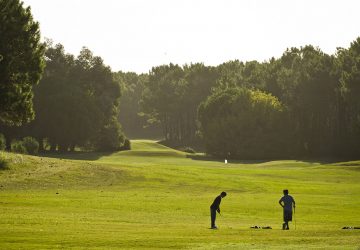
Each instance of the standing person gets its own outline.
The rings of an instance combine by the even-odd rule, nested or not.
[[[226,192],[222,192],[219,196],[217,196],[210,207],[211,221],[211,229],[217,229],[216,225],[215,224],[216,217],[216,213],[217,211],[220,215],[220,205],[222,198],[223,198],[227,195]]]
[[[284,222],[282,226],[282,229],[285,230],[289,230],[289,226],[287,222],[292,221],[292,208],[293,206],[295,211],[295,201],[292,196],[291,197],[288,193],[288,190],[283,190],[283,192],[284,196],[279,200],[279,204],[283,207],[283,216]]]

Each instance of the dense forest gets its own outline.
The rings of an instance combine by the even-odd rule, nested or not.
[[[348,48],[338,48],[334,55],[328,55],[312,45],[287,49],[280,58],[272,58],[263,62],[242,62],[237,60],[225,62],[217,66],[207,66],[199,62],[180,66],[172,63],[153,67],[148,73],[138,74],[131,72],[113,72],[110,67],[105,65],[101,57],[96,56],[85,46],[77,56],[66,53],[64,47],[49,40],[41,43],[38,23],[33,20],[30,8],[23,8],[19,1],[1,1],[0,52],[0,133],[5,135],[6,147],[9,151],[13,142],[27,136],[35,137],[41,150],[59,151],[90,150],[108,151],[126,149],[130,146],[125,134],[132,138],[158,138],[171,145],[203,148],[208,155],[243,159],[266,158],[319,157],[359,157],[360,150],[360,37],[353,41]]]
[[[251,62],[229,61],[215,67],[195,64],[181,66],[172,64],[155,67],[146,75],[138,76],[139,92],[131,96],[138,100],[133,112],[141,113],[151,123],[161,124],[164,140],[177,145],[205,145],[206,152],[212,155],[239,158],[308,157],[358,157],[360,153],[360,37],[352,42],[349,48],[338,48],[334,55],[329,55],[310,45],[298,48],[287,49],[279,59],[273,58],[265,62],[249,61]]]
[[[84,47],[76,58],[70,54],[66,54],[63,46],[59,44],[54,45],[48,40],[45,44],[45,60],[46,66],[40,82],[33,89],[34,96],[33,103],[35,114],[35,119],[29,123],[25,123],[22,127],[4,126],[0,127],[3,131],[8,143],[7,148],[11,147],[10,143],[12,139],[19,139],[19,137],[31,135],[37,139],[40,151],[45,150],[44,141],[51,151],[74,151],[76,146],[88,150],[97,150],[104,151],[121,149],[125,142],[125,138],[118,120],[121,91],[121,87],[110,68],[104,65],[102,59],[93,55],[91,51]]]

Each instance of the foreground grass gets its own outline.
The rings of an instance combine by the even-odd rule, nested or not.
[[[50,249],[63,248],[86,249],[92,248],[105,249],[163,248],[214,249],[360,249],[360,230],[340,230],[344,226],[360,226],[360,161],[326,164],[295,161],[244,162],[226,164],[216,161],[193,159],[181,152],[170,149],[150,141],[133,141],[133,151],[115,153],[110,155],[94,154],[59,155],[53,158],[26,156],[2,153],[11,163],[8,170],[0,170],[0,249]],[[296,220],[296,230],[280,231],[282,212],[278,202],[283,188],[288,188],[297,201]],[[222,190],[229,192],[221,205],[223,216],[217,218],[219,230],[209,230],[209,205]],[[249,229],[253,225],[272,226],[272,230],[259,230]]]

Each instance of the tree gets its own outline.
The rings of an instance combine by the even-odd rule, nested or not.
[[[334,58],[324,53],[318,48],[309,45],[301,48],[292,48],[287,50],[280,59],[280,65],[277,80],[281,90],[280,100],[287,106],[290,112],[291,122],[289,129],[294,130],[294,144],[298,147],[297,151],[309,156],[320,155],[328,155],[333,153],[334,133],[337,115],[336,114],[336,90],[338,87],[338,81],[332,74]]]
[[[359,156],[360,152],[360,144],[359,140],[360,130],[360,56],[360,36],[354,41],[352,42],[349,49],[345,49],[339,48],[337,52],[336,65],[337,63],[336,74],[339,78],[340,84],[339,90],[340,96],[338,99],[339,105],[339,115],[338,119],[339,125],[337,149],[339,151],[346,156]]]
[[[197,121],[197,106],[211,93],[211,89],[215,86],[218,74],[214,67],[207,67],[199,63],[197,64],[185,65],[182,67],[173,64],[160,66],[153,68],[149,75],[148,82],[146,82],[141,101],[143,112],[153,121],[159,122],[162,126],[165,139],[174,145],[189,144],[196,143]]]
[[[164,65],[153,68],[149,75],[148,81],[145,86],[142,97],[141,102],[142,111],[149,117],[149,121],[154,122],[159,122],[162,127],[165,139],[169,141],[175,141],[181,138],[179,131],[179,115],[178,113],[180,104],[182,106],[185,91],[186,81],[184,78],[184,70],[178,65],[171,64],[169,65]]]
[[[53,45],[51,41],[47,41],[46,46],[47,46],[45,55],[46,59],[46,66],[44,75],[39,84],[34,89],[35,95],[34,102],[34,106],[36,113],[36,118],[32,124],[33,134],[38,140],[40,145],[40,150],[43,150],[43,139],[48,137],[48,142],[52,145],[51,149],[55,150],[57,145],[63,140],[68,141],[70,128],[70,113],[73,112],[73,116],[77,115],[75,109],[79,107],[75,105],[76,98],[79,98],[79,88],[73,89],[77,86],[70,80],[70,74],[75,66],[75,60],[73,56],[65,53],[64,47],[60,44]]]
[[[125,140],[124,134],[122,132],[121,127],[119,123],[116,119],[116,117],[114,117],[110,122],[110,123],[105,125],[100,131],[98,136],[96,137],[95,146],[98,151],[117,151],[121,149],[124,146]]]
[[[282,137],[281,128],[283,106],[277,98],[258,90],[251,90],[244,88],[228,88],[214,93],[205,100],[199,107],[199,118],[204,139],[207,153],[215,156],[248,159],[278,157],[286,155],[287,151],[284,143],[286,139]]]
[[[157,138],[161,137],[162,132],[160,127],[158,123],[147,123],[147,117],[141,110],[140,100],[146,83],[148,80],[148,74],[141,74],[139,75],[133,72],[127,72],[125,73],[120,71],[115,74],[117,81],[121,83],[121,89],[122,95],[120,101],[120,107],[119,120],[126,135],[133,138],[142,138],[146,137],[151,138]]]
[[[211,94],[212,88],[214,88],[219,77],[219,73],[217,71],[215,67],[210,67],[200,63],[185,65],[184,68],[185,75],[185,79],[187,83],[183,102],[180,107],[181,109],[178,113],[182,130],[183,140],[190,144],[199,144],[201,140],[198,135],[198,127],[197,110],[200,103],[204,101]]]
[[[244,63],[239,61],[240,60],[235,60],[233,61],[229,61],[222,64],[218,65],[216,69],[217,69],[219,76],[217,80],[217,87],[221,89],[237,87],[241,86],[243,82],[243,77]]]
[[[265,70],[263,69],[264,65],[256,61],[251,61],[244,63],[240,61],[237,60],[233,61],[229,61],[218,66],[217,67],[218,74],[217,81],[217,88],[222,89],[236,87],[256,88],[260,89],[264,88],[264,84],[265,77],[264,79]]]
[[[33,99],[32,87],[37,84],[43,71],[44,63],[43,55],[44,53],[44,46],[40,41],[40,37],[39,24],[33,20],[30,7],[24,8],[23,3],[18,0],[0,0],[0,123],[8,125],[20,125],[31,121],[34,117],[32,98]]]
[[[48,138],[52,151],[57,149],[61,151],[74,150],[76,146],[86,146],[91,148],[104,150],[104,144],[110,140],[102,140],[101,148],[98,148],[100,137],[105,137],[110,133],[114,132],[120,146],[124,143],[124,136],[120,135],[120,125],[116,124],[119,110],[120,89],[120,85],[115,79],[109,67],[105,66],[101,58],[93,56],[92,52],[88,48],[83,48],[78,57],[65,53],[63,46],[59,44],[54,46],[50,43],[47,44],[46,56],[47,64],[44,76],[35,90],[35,109],[38,115],[33,124],[35,136],[39,139],[40,145],[44,138]]]

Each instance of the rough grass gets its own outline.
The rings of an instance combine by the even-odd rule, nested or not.
[[[181,249],[360,249],[360,230],[340,230],[344,226],[360,226],[360,181],[359,161],[324,164],[315,162],[285,161],[231,163],[226,165],[219,161],[203,160],[202,156],[190,158],[183,152],[173,150],[152,141],[132,141],[133,150],[106,155],[89,153],[62,155],[47,157],[24,156],[7,153],[2,153],[9,163],[8,169],[0,171],[0,249],[132,249],[137,248],[152,249],[166,248]],[[282,212],[278,202],[283,188],[288,188],[297,201],[296,220],[296,231],[293,223],[289,231],[280,231]],[[220,230],[209,230],[209,206],[217,194],[224,190],[229,193],[221,205],[223,216],[217,219]],[[259,230],[249,229],[253,225],[272,226],[272,230]]]

